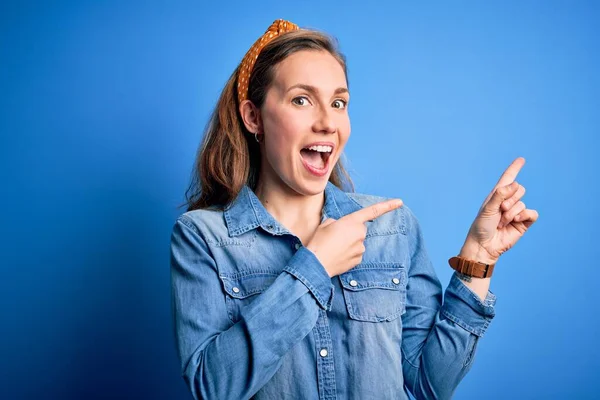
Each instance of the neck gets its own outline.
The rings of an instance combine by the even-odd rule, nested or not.
[[[323,192],[313,195],[305,195],[298,193],[284,184],[277,184],[273,182],[263,181],[264,183],[259,182],[256,189],[256,194],[265,208],[272,216],[289,230],[298,235],[308,230],[315,229],[320,224],[321,218],[321,211],[323,207],[325,198]]]

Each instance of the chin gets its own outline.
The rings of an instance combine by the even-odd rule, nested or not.
[[[331,167],[328,173],[322,176],[315,176],[305,172],[305,167],[301,165],[300,168],[290,168],[288,173],[279,173],[275,174],[281,185],[282,185],[293,192],[303,196],[314,196],[323,193],[331,175]],[[277,171],[277,168],[272,169]],[[281,168],[280,171],[285,168]]]
[[[329,174],[317,180],[313,180],[302,178],[296,182],[294,190],[300,194],[308,196],[317,195],[324,192],[326,186],[329,179]]]

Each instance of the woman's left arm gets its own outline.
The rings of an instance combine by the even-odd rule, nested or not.
[[[525,188],[514,180],[525,162],[525,158],[519,157],[508,167],[482,205],[475,220],[471,226],[464,244],[459,254],[460,257],[488,264],[496,264],[500,256],[515,244],[538,218],[537,210],[527,209],[522,199],[525,193]],[[463,277],[462,281],[467,286],[483,300],[489,291],[490,278]]]
[[[402,341],[402,360],[405,384],[417,399],[442,399],[451,398],[457,386],[471,367],[479,339],[483,336],[494,316],[495,295],[489,291],[490,278],[483,279],[473,278],[468,282],[458,278],[458,273],[453,274],[449,284],[444,293],[426,250],[422,231],[416,218],[407,207],[402,206],[408,217],[410,234],[409,248],[410,258],[408,277],[406,312],[402,317],[403,328]],[[486,199],[470,229],[459,255],[472,260],[495,264],[499,256],[513,246],[528,228],[536,221],[538,216],[536,211],[526,209],[520,199],[526,190],[514,181],[525,160],[518,157],[504,173],[495,187]]]

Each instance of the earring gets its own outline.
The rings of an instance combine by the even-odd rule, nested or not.
[[[257,143],[261,143],[261,142],[258,138],[258,132],[255,132],[254,135],[255,139]],[[262,137],[262,134],[261,135]]]

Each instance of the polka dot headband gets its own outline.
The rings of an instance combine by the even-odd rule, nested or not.
[[[248,51],[242,60],[238,75],[237,83],[238,91],[238,97],[239,103],[247,99],[248,95],[248,89],[249,81],[255,62],[263,48],[275,38],[284,33],[301,29],[297,25],[283,19],[279,19],[274,21],[264,34],[258,39]]]

